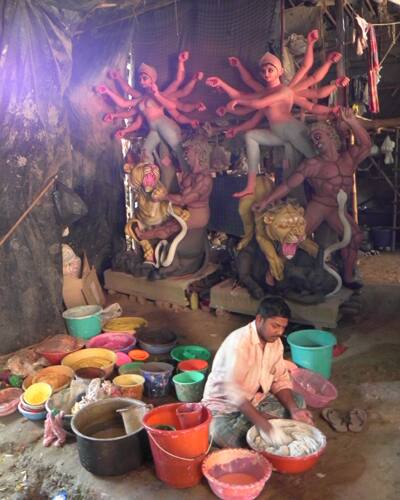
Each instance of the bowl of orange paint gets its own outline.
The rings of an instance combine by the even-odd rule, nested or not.
[[[132,361],[145,361],[149,358],[150,354],[147,352],[143,350],[139,349],[133,349],[129,351],[128,354]]]
[[[202,464],[202,469],[203,475],[207,478],[210,488],[217,497],[223,499],[254,499],[260,494],[271,475],[272,471],[272,465],[260,453],[240,448],[227,448],[210,453],[204,460]]]

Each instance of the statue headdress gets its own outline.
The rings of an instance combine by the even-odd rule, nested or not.
[[[273,66],[277,69],[280,74],[283,72],[283,68],[280,59],[271,53],[270,52],[266,52],[261,58],[259,61],[259,66],[261,67],[267,64],[269,64]]]
[[[156,81],[158,76],[157,72],[155,68],[151,66],[146,64],[147,63],[143,63],[139,66],[138,71],[138,73],[144,73],[151,77],[152,78],[154,84]]]

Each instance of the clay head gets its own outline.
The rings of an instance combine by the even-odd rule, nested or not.
[[[333,143],[338,152],[341,148],[342,144],[341,139],[336,129],[331,125],[324,121],[318,121],[311,124],[310,129],[310,136],[316,150],[321,153],[325,152],[330,143]]]
[[[278,57],[269,52],[266,52],[261,58],[259,61],[259,67],[262,68],[265,66],[269,65],[274,67],[277,71],[279,76],[283,74],[283,69],[282,64]]]
[[[151,84],[156,82],[158,75],[156,69],[153,67],[144,63],[143,63],[138,67],[139,79],[138,77],[139,82],[142,87],[148,87],[147,82],[148,82],[150,86]]]

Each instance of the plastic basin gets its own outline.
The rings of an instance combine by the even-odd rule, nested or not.
[[[316,428],[304,423],[301,423],[301,425],[313,430],[314,437],[318,438],[320,445],[320,449],[311,454],[300,457],[282,456],[267,452],[258,448],[254,441],[256,436],[258,435],[258,431],[255,426],[250,428],[246,435],[246,439],[249,447],[263,455],[273,466],[278,472],[294,474],[303,472],[312,468],[319,460],[326,447],[326,438],[324,434]],[[273,421],[278,423],[284,419],[277,419]]]
[[[287,340],[290,346],[292,359],[298,366],[318,372],[326,378],[330,378],[333,353],[333,348],[336,343],[336,338],[332,333],[320,330],[302,330],[294,332],[288,335]]]
[[[76,352],[84,347],[84,341],[78,338],[74,337],[70,335],[60,334],[53,337],[42,343],[35,351],[39,354],[47,359],[52,365],[56,365],[60,364],[63,358],[68,354],[72,352]]]
[[[228,448],[222,450],[216,451],[207,456],[203,462],[202,467],[202,472],[207,479],[210,487],[217,497],[223,499],[253,499],[258,497],[272,473],[272,467],[268,460],[264,458],[261,454],[248,450],[240,448]]]
[[[307,405],[316,408],[321,408],[327,406],[332,401],[336,399],[338,394],[335,386],[320,374],[306,369],[298,368],[290,372],[291,374],[293,385],[293,390],[303,396]]]
[[[62,360],[62,365],[71,367],[75,371],[81,368],[85,368],[94,367],[103,369],[106,377],[110,376],[113,370],[116,359],[116,353],[107,349],[99,348],[87,348],[68,355]]]
[[[115,318],[109,321],[104,325],[103,330],[105,332],[124,332],[134,334],[136,330],[142,327],[146,327],[149,323],[145,319],[140,317],[126,316],[120,316],[122,317]]]
[[[174,346],[176,345],[177,341],[177,337],[175,333],[170,330],[166,329],[162,329],[158,330],[144,330],[137,333],[136,337],[139,343],[139,347],[151,354],[157,355],[169,353]]]
[[[145,363],[141,361],[135,361],[137,362],[133,362],[125,364],[121,366],[120,366],[118,370],[119,374],[140,374],[140,369]]]
[[[122,397],[126,397],[141,400],[143,395],[144,385],[145,380],[143,376],[135,374],[125,374],[117,376],[113,379],[113,383],[120,391]]]
[[[111,350],[115,352],[122,352],[127,354],[129,351],[133,349],[136,344],[136,339],[129,334],[115,333],[104,333],[91,338],[86,344],[88,348],[103,348]]]
[[[66,323],[68,331],[72,336],[82,338],[86,340],[91,338],[100,333],[102,328],[101,321],[102,306],[91,305],[89,306],[79,306],[65,310],[62,315]]]
[[[179,362],[177,367],[179,371],[183,372],[190,371],[197,371],[202,373],[207,376],[208,368],[208,363],[206,360],[198,359],[189,359],[191,360],[186,360]]]
[[[178,362],[185,360],[192,359],[199,359],[209,361],[211,358],[211,352],[207,349],[201,346],[197,345],[187,345],[185,346],[178,346],[173,349],[170,354],[173,359]]]

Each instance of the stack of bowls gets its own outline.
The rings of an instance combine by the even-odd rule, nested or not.
[[[46,403],[52,394],[52,389],[51,385],[43,382],[40,382],[33,384],[21,395],[18,407],[19,412],[26,418],[30,420],[42,420],[46,418],[47,411],[45,407]]]

